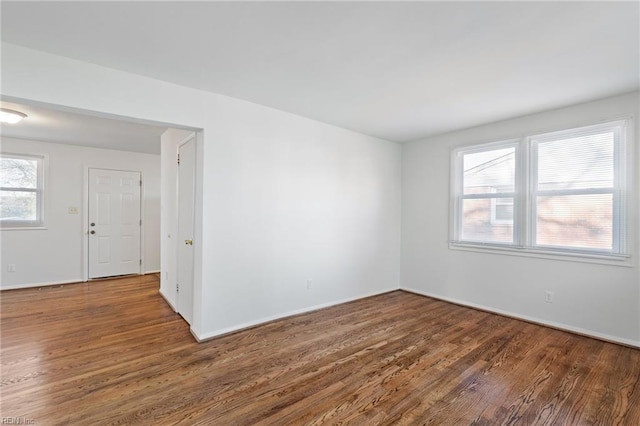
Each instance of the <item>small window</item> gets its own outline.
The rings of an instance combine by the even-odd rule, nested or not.
[[[625,158],[627,120],[532,136],[510,141],[480,145],[458,149],[453,152],[453,200],[452,243],[499,247],[527,252],[537,252],[608,256],[626,256],[626,214]]]
[[[2,153],[0,157],[0,225],[4,228],[34,227],[43,226],[43,168],[44,158],[40,156],[9,154]]]

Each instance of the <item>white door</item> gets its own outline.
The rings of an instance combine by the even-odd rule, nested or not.
[[[91,168],[89,172],[89,195],[88,234],[89,279],[96,278],[140,273],[141,263],[140,249],[141,243],[141,207],[140,203],[141,181],[141,174],[137,172],[96,169]]]
[[[178,311],[188,323],[192,325],[193,307],[193,246],[198,242],[194,240],[194,198],[195,178],[196,138],[192,138],[179,146],[178,185],[178,223],[177,276],[177,303]]]

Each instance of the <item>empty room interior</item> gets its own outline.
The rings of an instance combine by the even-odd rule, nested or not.
[[[148,424],[158,425],[457,424],[640,424],[640,126],[640,3],[636,1],[482,2],[223,2],[115,2],[1,1],[0,276],[0,423],[49,425]]]

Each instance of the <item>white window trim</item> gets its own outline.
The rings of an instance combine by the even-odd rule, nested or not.
[[[4,157],[37,160],[38,173],[37,180],[37,188],[0,188],[3,190],[15,191],[34,192],[37,194],[37,209],[38,219],[34,221],[20,221],[0,220],[0,230],[4,231],[15,230],[38,230],[47,229],[45,225],[45,208],[46,204],[45,199],[46,195],[45,184],[46,179],[45,177],[48,167],[48,155],[44,154],[39,154],[7,152],[1,152],[0,156]]]
[[[603,121],[596,124],[585,124],[528,135],[515,139],[456,147],[451,150],[450,192],[450,249],[550,259],[632,267],[630,245],[626,239],[633,232],[632,225],[627,219],[629,209],[636,199],[626,199],[633,193],[632,176],[633,165],[632,152],[634,147],[633,130],[633,116],[625,116]],[[594,249],[533,245],[535,228],[535,220],[534,199],[536,192],[532,186],[534,182],[532,175],[533,138],[539,141],[544,137],[556,138],[563,133],[576,135],[578,130],[592,132],[598,128],[609,127],[620,124],[621,135],[615,146],[614,163],[615,182],[613,192],[618,201],[614,203],[614,250],[618,252],[610,252]],[[462,168],[462,153],[467,154],[512,146],[516,143],[516,170],[516,194],[514,198],[514,243],[504,243],[460,240],[459,235],[462,222],[461,208],[463,180],[460,175]],[[594,193],[599,191],[585,190],[584,193]],[[615,232],[616,227],[619,231],[626,228],[626,232]],[[579,191],[573,189],[570,193],[574,194]],[[603,193],[613,193],[610,189]],[[495,197],[495,193],[488,196]]]

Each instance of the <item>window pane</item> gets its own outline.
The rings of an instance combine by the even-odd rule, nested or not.
[[[486,199],[466,199],[462,200],[463,210],[461,236],[461,240],[472,241],[506,243],[513,243],[513,225],[508,221],[497,221],[492,215],[492,202],[495,207],[495,198],[488,198]]]
[[[15,158],[5,157],[0,157],[0,186],[7,188],[37,188],[37,172],[38,160],[34,159]]]
[[[593,135],[583,136],[538,143],[538,190],[605,188],[613,187],[614,183],[614,133],[612,129]]]
[[[611,250],[613,245],[612,232],[613,194],[592,194],[590,195],[577,195],[537,197],[537,214],[536,243],[540,245],[559,246],[563,247]]]
[[[31,221],[37,220],[37,194],[34,192],[8,191],[0,191],[0,220]]]
[[[463,167],[464,173],[463,177],[464,189],[464,194],[490,193],[503,192],[513,192],[515,185],[515,147],[507,148],[467,154],[463,155]]]

